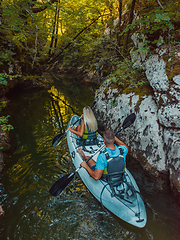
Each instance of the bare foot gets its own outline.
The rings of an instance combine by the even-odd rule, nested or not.
[[[4,212],[1,206],[0,207],[0,216],[4,214]]]
[[[85,159],[85,155],[81,148],[78,148],[78,152],[82,157],[84,161]]]

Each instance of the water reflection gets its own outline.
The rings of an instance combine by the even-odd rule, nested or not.
[[[52,197],[48,192],[53,183],[61,176],[74,171],[74,167],[71,161],[67,146],[66,137],[64,137],[58,146],[54,148],[52,146],[52,139],[58,134],[65,131],[68,122],[71,116],[75,113],[81,115],[83,107],[92,103],[94,95],[89,86],[75,82],[75,78],[68,82],[67,76],[63,81],[60,76],[58,83],[48,91],[14,92],[10,96],[13,101],[8,110],[11,114],[10,123],[15,127],[15,131],[11,132],[11,137],[14,148],[11,154],[7,154],[5,160],[6,164],[2,180],[1,189],[2,198],[0,204],[2,204],[5,212],[4,216],[0,216],[0,239],[16,239],[41,239],[45,240],[54,239],[130,239],[137,240],[141,239],[178,240],[178,219],[176,227],[168,226],[170,217],[172,223],[176,220],[169,212],[166,220],[153,204],[153,208],[158,212],[158,216],[154,219],[151,211],[147,208],[148,216],[148,223],[145,229],[139,231],[122,222],[110,213],[105,211],[84,186],[77,173],[72,181],[62,193],[60,197]],[[173,201],[168,200],[166,207],[168,208]],[[146,196],[146,190],[142,194]]]
[[[75,106],[75,110],[71,105],[70,106],[67,100],[66,101],[64,97],[54,86],[50,88],[52,89],[48,91],[50,93],[51,101],[51,116],[56,116],[56,118],[53,117],[52,121],[57,129],[59,128],[59,130],[61,133],[65,131],[64,122],[67,126],[67,124],[69,120],[69,115],[77,113],[77,110]],[[58,123],[58,126],[55,125]]]

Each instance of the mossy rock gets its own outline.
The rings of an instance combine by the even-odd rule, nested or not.
[[[177,53],[180,52],[180,46],[176,46],[172,48],[169,52],[169,53],[163,55],[163,59],[166,63],[166,73],[170,82],[171,82],[173,77],[179,75],[180,73],[180,55],[179,57]]]

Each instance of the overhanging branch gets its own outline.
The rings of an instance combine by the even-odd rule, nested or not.
[[[72,42],[70,42],[61,50],[62,51],[58,53],[55,57],[50,59],[48,62],[49,64],[54,63],[59,56],[64,52],[64,50],[68,48],[77,37],[81,34],[93,24],[101,17],[105,15],[100,15],[95,19],[87,26],[78,33],[71,41]]]

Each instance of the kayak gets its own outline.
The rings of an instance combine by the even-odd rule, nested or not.
[[[147,216],[145,207],[143,199],[135,180],[126,167],[123,178],[123,182],[113,191],[109,184],[104,180],[94,180],[83,167],[79,167],[83,160],[81,156],[78,152],[78,148],[81,147],[86,156],[93,156],[93,158],[96,162],[99,152],[99,149],[104,149],[104,142],[102,137],[99,133],[97,137],[97,142],[91,143],[86,145],[82,145],[77,138],[77,136],[70,131],[67,131],[67,138],[68,146],[72,161],[75,167],[78,168],[78,173],[83,182],[87,188],[96,199],[107,209],[112,213],[124,221],[136,227],[141,228],[145,227],[147,220]],[[78,123],[74,124],[79,118],[77,115],[73,115],[68,124],[68,127],[73,125],[77,126]]]

